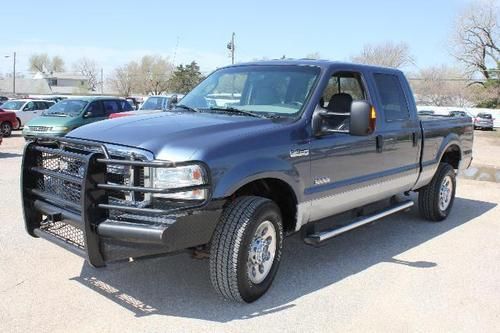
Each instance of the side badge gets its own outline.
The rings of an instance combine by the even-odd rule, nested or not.
[[[291,150],[290,151],[290,157],[293,158],[300,157],[309,156],[309,149],[293,149]]]

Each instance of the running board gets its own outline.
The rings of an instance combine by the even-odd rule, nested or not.
[[[304,238],[304,242],[310,245],[318,245],[324,241],[356,228],[357,228],[387,216],[409,208],[415,205],[413,201],[408,200],[394,205],[390,207],[380,211],[374,214],[359,218],[354,219],[352,223],[323,231],[314,233],[309,235]]]

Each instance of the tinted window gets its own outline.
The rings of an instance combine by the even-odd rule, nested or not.
[[[103,101],[104,108],[106,116],[107,115],[111,115],[109,114],[120,112],[120,108],[119,104],[115,101],[109,100],[111,101]]]
[[[492,115],[490,114],[483,114],[482,113],[478,114],[479,119],[480,118],[487,119],[492,119]]]
[[[397,120],[409,119],[409,111],[406,99],[398,77],[396,75],[384,74],[375,74],[374,77],[377,88],[384,112],[386,121]]]
[[[46,102],[36,101],[38,102],[34,102],[36,106],[36,110],[44,110],[48,108],[45,103]]]
[[[133,109],[131,105],[131,102],[130,102],[126,100],[121,100],[120,102],[122,111],[133,111]]]
[[[96,117],[105,117],[106,115],[102,106],[101,102],[97,101],[95,101],[91,103],[87,109],[87,112],[91,112],[93,118]]]

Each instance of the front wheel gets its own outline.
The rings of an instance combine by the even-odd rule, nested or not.
[[[269,288],[276,274],[281,258],[283,243],[283,231],[281,214],[277,205],[269,199],[253,196],[244,196],[236,199],[225,209],[217,226],[211,243],[210,266],[210,274],[212,285],[219,294],[228,299],[241,302],[253,302],[262,296]]]
[[[452,165],[441,162],[434,176],[429,184],[420,190],[418,200],[420,213],[425,219],[436,222],[446,219],[450,212],[454,202],[456,187],[456,175]]]

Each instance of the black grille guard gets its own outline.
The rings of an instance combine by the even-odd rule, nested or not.
[[[109,152],[103,144],[68,138],[53,138],[49,140],[39,139],[28,143],[25,147],[22,166],[22,177],[21,181],[25,227],[30,235],[47,239],[84,257],[94,266],[103,266],[105,261],[99,247],[100,236],[121,239],[134,242],[161,245],[164,240],[163,234],[169,226],[169,216],[202,207],[207,205],[211,197],[210,176],[207,168],[203,165],[206,172],[203,185],[164,189],[138,186],[133,184],[127,185],[108,184],[107,179],[107,166],[112,165],[128,166],[133,170],[138,167],[143,168],[172,168],[184,164],[165,161],[124,160],[112,158]],[[128,205],[110,200],[109,192],[172,193],[178,193],[199,189],[207,190],[206,200],[183,200],[180,204],[166,208],[145,207],[138,205]],[[72,246],[76,241],[67,239],[54,231],[54,224],[64,221],[69,226],[83,231],[83,235],[78,235],[79,239],[83,237],[83,246]],[[113,219],[109,211],[120,211],[127,215],[162,217],[164,222],[145,222],[140,219],[131,221]],[[65,143],[90,148],[87,154],[64,150]],[[69,161],[80,167],[72,173],[61,171],[61,165]]]

